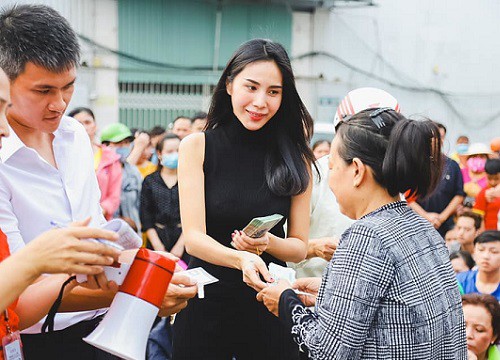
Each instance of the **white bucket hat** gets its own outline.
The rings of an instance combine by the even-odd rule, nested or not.
[[[469,146],[468,150],[464,155],[468,156],[485,154],[483,155],[492,155],[493,153],[490,148],[490,147],[483,143],[474,143]]]

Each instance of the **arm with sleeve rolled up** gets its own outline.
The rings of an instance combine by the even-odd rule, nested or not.
[[[308,351],[310,358],[346,359],[356,359],[360,357],[371,325],[379,306],[381,300],[393,279],[393,268],[388,256],[383,249],[376,257],[369,253],[369,243],[380,241],[373,232],[355,225],[343,241],[348,244],[338,248],[333,262],[331,262],[320,289],[316,306],[314,311],[307,309],[292,290],[287,290],[281,294],[279,306],[279,318],[290,330],[294,339],[304,351]]]

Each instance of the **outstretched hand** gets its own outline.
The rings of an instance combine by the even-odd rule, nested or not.
[[[240,267],[242,271],[243,275],[243,280],[248,286],[252,287],[255,291],[260,291],[269,285],[266,284],[274,282],[274,280],[268,270],[266,265],[262,259],[258,256],[249,252],[241,251],[240,256]],[[266,282],[262,281],[260,276],[262,276]]]
[[[38,275],[45,273],[57,273],[78,274],[95,275],[103,272],[103,266],[111,265],[120,256],[120,251],[112,247],[99,243],[80,240],[85,239],[98,238],[113,241],[117,240],[118,236],[115,232],[94,228],[86,227],[90,219],[85,221],[77,224],[78,226],[50,230],[40,235],[32,241],[22,250],[30,263],[33,267],[34,272]]]

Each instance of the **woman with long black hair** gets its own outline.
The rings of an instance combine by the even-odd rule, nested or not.
[[[174,326],[174,359],[281,359],[292,360],[298,358],[298,348],[293,342],[290,334],[255,298],[256,293],[273,281],[266,266],[272,262],[285,266],[286,261],[298,262],[306,257],[311,186],[309,165],[314,162],[314,156],[308,145],[313,123],[297,92],[289,58],[282,45],[266,40],[256,39],[244,43],[235,53],[227,65],[216,87],[209,112],[206,132],[191,135],[181,142],[178,168],[181,216],[186,249],[191,256],[190,268],[201,267],[219,279],[217,283],[206,286],[204,299],[193,299],[183,313],[177,317]],[[258,239],[250,238],[241,231],[252,218],[280,213],[284,218],[272,229]],[[288,228],[286,237],[283,228],[286,219]]]

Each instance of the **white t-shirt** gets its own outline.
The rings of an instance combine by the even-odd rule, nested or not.
[[[35,150],[26,146],[11,128],[9,138],[3,139],[0,151],[0,227],[7,237],[11,253],[18,251],[37,236],[52,228],[51,222],[62,224],[68,224],[74,221],[81,221],[91,215],[91,226],[99,226],[105,222],[99,203],[100,193],[93,165],[93,154],[89,138],[83,126],[71,117],[63,117],[58,128],[54,133],[53,148],[57,169],[44,160]],[[102,311],[86,311],[56,315],[54,329],[59,330],[84,320],[88,320],[102,313]],[[40,333],[42,321],[23,332],[27,333]]]
[[[339,239],[342,234],[354,221],[350,219],[341,213],[336,199],[333,193],[329,187],[328,178],[328,156],[324,156],[316,161],[316,165],[320,173],[320,178],[313,167],[313,186],[311,198],[311,211],[310,220],[309,239],[337,236]],[[297,271],[297,278],[312,276],[321,276],[323,271],[327,264],[324,259],[315,257],[301,262],[297,264],[289,264]]]

